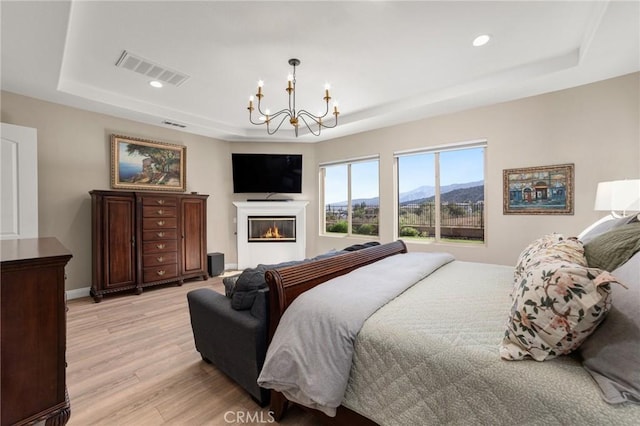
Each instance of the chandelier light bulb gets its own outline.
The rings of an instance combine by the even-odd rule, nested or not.
[[[324,99],[326,103],[327,102],[330,100],[329,88],[330,90],[330,85],[329,83],[325,83],[325,87],[324,85],[325,91],[325,95]]]
[[[295,92],[296,80],[296,68],[302,62],[298,59],[292,58],[288,62],[293,69],[287,76],[287,86],[286,90],[289,98],[289,107],[278,111],[272,115],[269,109],[262,109],[261,103],[264,96],[262,89],[264,85],[264,80],[258,80],[258,88],[255,98],[257,105],[254,109],[254,96],[250,97],[248,109],[250,122],[255,125],[266,125],[267,133],[271,135],[277,132],[286,120],[294,127],[294,133],[297,138],[299,127],[306,127],[309,132],[314,135],[319,136],[322,128],[333,128],[337,126],[338,116],[339,115],[337,101],[333,105],[333,111],[331,112],[329,106],[331,98],[329,93],[330,85],[327,81],[324,86],[324,95],[323,99],[326,110],[315,115],[304,109],[296,107],[296,96]],[[322,120],[330,114],[335,118],[326,123]],[[255,109],[258,117],[255,122],[252,114]]]

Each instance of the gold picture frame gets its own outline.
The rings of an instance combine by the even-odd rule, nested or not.
[[[116,135],[111,135],[111,187],[115,189],[147,190],[158,191],[186,191],[186,146]]]
[[[534,215],[538,214],[553,215],[574,215],[574,164],[557,165],[509,169],[503,170],[503,214],[521,214]]]

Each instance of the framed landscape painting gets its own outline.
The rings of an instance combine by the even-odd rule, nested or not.
[[[184,146],[122,136],[111,135],[111,187],[117,189],[172,191],[186,191],[186,147]]]
[[[563,214],[572,215],[574,211],[574,164],[568,164],[503,170],[503,214]]]

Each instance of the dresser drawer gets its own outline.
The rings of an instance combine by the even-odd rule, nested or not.
[[[143,206],[177,206],[177,197],[159,196],[144,196],[142,199]]]
[[[177,229],[177,218],[143,218],[143,230],[156,229]]]
[[[143,206],[143,217],[147,218],[149,217],[153,218],[160,217],[177,217],[177,207],[155,206]]]
[[[161,253],[147,254],[143,256],[143,268],[154,267],[160,265],[177,264],[177,252],[171,252],[167,253]]]
[[[176,252],[177,250],[177,240],[159,240],[161,241],[145,242],[143,244],[143,255],[155,253]]]
[[[177,262],[176,264],[166,265],[162,265],[143,269],[143,280],[146,284],[146,282],[150,282],[168,279],[172,278],[177,277]]]
[[[144,242],[155,240],[173,240],[177,239],[177,229],[157,229],[155,230],[151,230],[143,231],[142,237]]]

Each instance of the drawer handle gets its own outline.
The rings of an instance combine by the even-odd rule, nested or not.
[[[158,272],[157,270],[157,275],[162,276],[167,272],[164,270],[159,270]]]
[[[158,221],[157,224],[159,226],[163,226],[165,223],[165,221]]]
[[[164,205],[165,204],[165,200],[159,199],[161,200],[157,200],[157,203],[161,205]]]
[[[158,232],[157,235],[159,237],[163,237],[165,236],[165,232]]]
[[[164,249],[166,246],[166,244],[158,244],[155,246],[159,249]]]
[[[158,215],[162,215],[164,214],[164,210],[161,209],[157,211]]]
[[[165,259],[161,256],[159,257],[157,257],[157,261],[160,262],[161,262]]]

